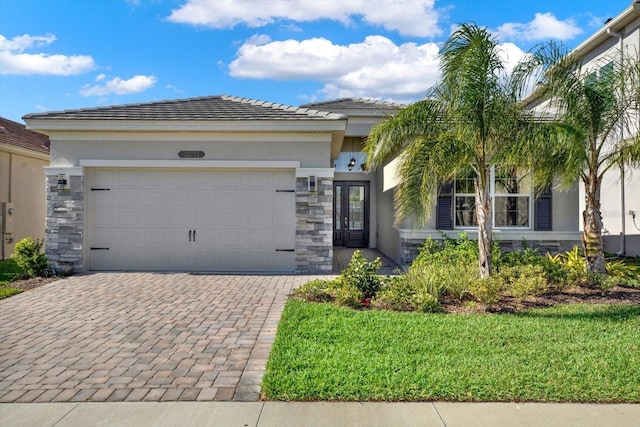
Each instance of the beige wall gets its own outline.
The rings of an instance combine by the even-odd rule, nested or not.
[[[7,260],[13,251],[16,242],[26,237],[32,237],[36,239],[44,239],[45,231],[45,214],[46,204],[44,170],[42,168],[50,163],[45,159],[46,155],[35,153],[31,155],[25,150],[14,150],[7,147],[0,147],[0,202],[13,202],[15,211],[14,218],[14,232],[9,235],[3,235],[0,256]]]
[[[378,237],[377,248],[384,254],[398,264],[401,264],[401,245],[398,230],[393,227],[394,219],[394,189],[384,190],[383,178],[384,172],[381,168],[376,174],[376,183],[375,190],[378,196],[375,208],[377,216],[377,233]]]
[[[90,135],[51,135],[51,166],[77,166],[80,159],[153,160],[179,160],[178,151],[202,151],[206,154],[203,160],[248,160],[301,161],[301,167],[314,168],[330,168],[331,132],[302,134],[247,134],[241,133],[220,135],[203,133],[179,134],[166,133],[158,134],[111,134],[107,133]]]

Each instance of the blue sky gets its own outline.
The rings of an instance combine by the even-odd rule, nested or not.
[[[417,101],[438,78],[437,50],[459,23],[472,21],[489,29],[501,41],[507,62],[515,63],[522,54],[536,44],[553,38],[575,47],[602,26],[607,18],[615,17],[631,4],[630,0],[309,0],[0,0],[0,116],[20,122],[26,113],[225,94],[293,105],[342,97],[364,97],[403,102]]]

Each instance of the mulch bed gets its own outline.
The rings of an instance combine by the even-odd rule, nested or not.
[[[574,287],[559,291],[551,292],[535,297],[524,299],[519,299],[504,295],[498,303],[487,306],[477,303],[471,303],[448,297],[443,298],[441,305],[446,313],[516,313],[538,308],[550,307],[555,305],[576,303],[605,304],[635,304],[640,305],[640,289],[617,286],[604,293],[599,289],[579,287]]]
[[[44,285],[62,279],[59,277],[35,277],[33,278],[18,280],[9,283],[4,287],[16,288],[25,291],[37,288]]]

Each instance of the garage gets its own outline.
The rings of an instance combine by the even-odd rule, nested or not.
[[[295,272],[295,170],[279,169],[127,169],[92,168],[89,174],[90,207],[89,270],[224,272]]]

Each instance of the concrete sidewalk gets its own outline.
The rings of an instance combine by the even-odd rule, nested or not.
[[[53,426],[57,427],[70,426],[220,426],[263,427],[310,426],[403,426],[439,427],[472,426],[510,427],[527,426],[564,427],[569,426],[592,427],[640,427],[640,405],[622,404],[555,404],[533,403],[452,403],[442,402],[410,403],[337,403],[319,402],[315,403],[281,402],[208,402],[90,403],[50,403],[0,404],[0,426]]]

